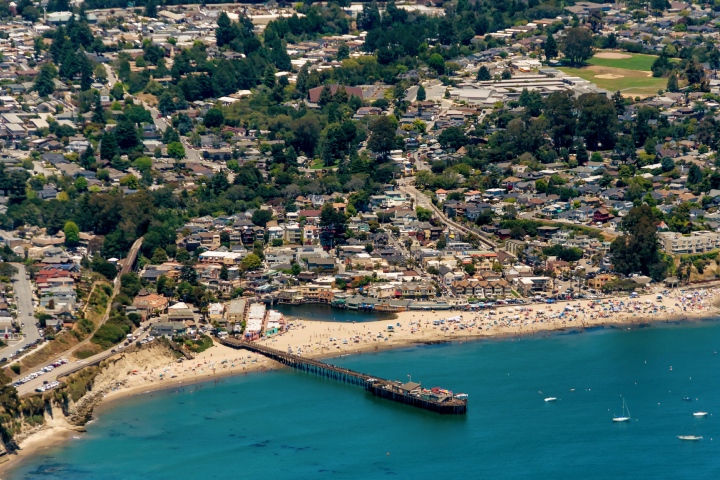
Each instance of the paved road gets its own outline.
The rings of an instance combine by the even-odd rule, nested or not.
[[[412,195],[416,201],[416,206],[420,206],[432,210],[437,218],[448,226],[463,233],[471,233],[477,236],[480,242],[491,249],[497,248],[497,245],[492,241],[485,237],[479,232],[464,226],[446,217],[443,212],[434,205],[428,196],[424,194],[411,185],[409,185],[404,181],[398,185],[399,190],[405,193]]]
[[[26,336],[17,343],[14,343],[0,350],[0,358],[4,357],[8,357],[20,348],[24,347],[40,338],[39,332],[35,325],[36,321],[33,315],[32,290],[32,286],[30,280],[26,278],[26,270],[24,265],[17,263],[12,264],[18,269],[18,273],[13,277],[14,281],[13,286],[18,308],[18,314],[17,321],[20,325],[24,322],[25,326],[22,330]]]
[[[26,394],[32,392],[46,381],[51,381],[56,379],[58,375],[65,374],[79,369],[86,364],[101,360],[113,354],[111,351],[103,351],[79,363],[75,362],[64,365],[55,369],[51,372],[41,376],[17,388],[19,394]],[[123,274],[131,272],[143,240],[142,236],[134,242],[114,283],[114,289],[113,300],[119,291],[121,285],[120,278]],[[62,358],[70,358],[71,354],[89,342],[92,336],[88,336],[88,338],[81,342],[71,349],[61,353],[57,357],[49,359],[46,365],[52,363]],[[98,328],[108,320],[111,309],[110,304],[99,323]],[[45,365],[39,365],[38,370],[45,366]]]
[[[119,81],[112,68],[109,64],[104,64],[104,67],[107,73],[108,82],[111,88]]]
[[[155,126],[160,132],[164,132],[168,126],[164,118],[157,118],[160,114],[158,109],[136,98],[134,100],[136,104],[141,104],[150,112]],[[187,144],[185,144],[186,156],[190,161],[205,163],[203,159],[200,151],[194,149]],[[111,88],[119,81],[115,73],[110,65],[104,64],[108,77],[108,82]]]
[[[97,327],[98,328],[108,320],[111,310],[111,304],[115,297],[119,292],[121,285],[120,279],[122,275],[131,272],[142,244],[143,238],[142,236],[134,242],[125,259],[123,265],[114,282],[113,296],[106,310]],[[87,338],[70,349],[64,352],[56,358],[65,358],[83,346],[90,342],[92,335]],[[48,362],[52,363],[54,360]]]
[[[557,223],[580,226],[603,232],[613,237],[615,237],[622,234],[622,233],[613,228],[602,227],[598,227],[594,225],[589,225],[586,223],[575,223],[575,222],[563,219],[554,219],[540,218],[536,216],[536,211],[530,212],[521,212],[518,216],[523,219],[528,220],[546,221],[550,222]]]
[[[111,350],[117,350],[118,347],[113,347],[113,349],[104,351],[90,357],[84,360],[74,361],[61,366],[24,384],[16,388],[19,396],[31,394],[45,382],[50,382],[58,379],[58,377],[67,375],[75,372],[87,366],[101,361],[117,353]],[[136,329],[133,335],[139,340],[148,334],[141,329]],[[47,361],[48,365],[61,358],[68,358],[68,355],[62,355],[57,358]],[[44,365],[38,366],[37,370],[40,370]]]
[[[154,124],[159,131],[164,132],[168,126],[164,118],[157,118],[160,114],[158,109],[144,102],[141,102],[144,107],[149,111],[153,119]],[[187,159],[194,162],[199,162],[204,164],[208,164],[202,157],[201,153],[188,144],[186,138],[184,144]]]
[[[411,157],[414,161],[414,167],[416,171],[427,170],[431,170],[429,163],[429,162],[420,160],[420,156],[417,152],[413,152]]]
[[[409,88],[408,87],[405,100],[409,102],[415,102],[415,101],[417,97],[418,86],[413,86]]]

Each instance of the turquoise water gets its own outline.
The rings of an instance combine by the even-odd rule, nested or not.
[[[101,413],[82,437],[32,459],[10,475],[10,479],[223,479],[227,478],[312,479],[414,478],[591,479],[625,478],[644,479],[676,478],[713,479],[720,477],[720,354],[720,324],[707,322],[692,325],[652,327],[628,331],[608,329],[546,337],[427,346],[329,360],[334,363],[384,377],[423,382],[425,386],[440,386],[470,394],[467,416],[442,416],[372,397],[359,388],[287,370],[228,379],[179,392],[165,392],[134,398]],[[631,424],[612,423],[612,415],[620,413],[623,394],[633,417]],[[675,437],[682,434],[704,435],[702,442],[682,442]],[[703,409],[714,415],[695,420],[691,412]],[[544,397],[557,396],[559,401],[546,404]],[[684,395],[694,399],[683,403]]]

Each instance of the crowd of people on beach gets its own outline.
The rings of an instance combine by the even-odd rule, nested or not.
[[[609,324],[628,325],[662,321],[677,321],[699,316],[708,316],[718,309],[712,304],[720,292],[718,288],[695,290],[670,290],[649,294],[548,304],[541,303],[517,306],[505,306],[471,312],[401,312],[392,320],[381,320],[355,323],[327,322],[294,319],[285,333],[261,339],[257,342],[289,353],[311,357],[323,357],[359,353],[410,344],[485,337],[546,334],[552,330],[579,329]],[[239,351],[218,344],[192,359],[134,373],[127,387],[151,386],[200,380],[219,376],[275,368],[275,363],[257,354]]]

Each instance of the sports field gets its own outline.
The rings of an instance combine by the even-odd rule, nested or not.
[[[612,91],[620,90],[624,96],[639,96],[643,97],[653,95],[666,87],[667,79],[652,77],[650,68],[656,57],[651,55],[633,54],[623,52],[605,51],[596,51],[594,56],[588,61],[588,66],[580,68],[560,67],[561,70],[571,75],[580,77],[595,83],[598,87]]]
[[[657,56],[652,55],[638,54],[601,50],[596,52],[594,56],[588,60],[588,64],[592,65],[643,71],[651,71],[651,67]]]

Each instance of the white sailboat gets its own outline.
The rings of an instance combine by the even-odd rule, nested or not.
[[[613,422],[627,422],[631,419],[629,410],[626,405],[626,403],[623,396],[622,412],[622,416],[614,416],[613,418]]]
[[[694,417],[699,418],[706,417],[708,414],[709,413],[703,410],[699,410],[701,411],[694,412],[693,415]],[[703,399],[702,405],[704,408],[704,401]]]

